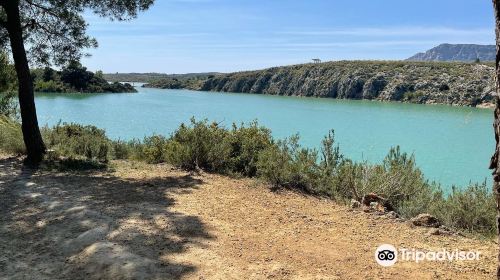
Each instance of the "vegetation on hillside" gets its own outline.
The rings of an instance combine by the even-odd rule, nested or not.
[[[494,93],[494,68],[489,64],[435,62],[378,61],[340,61],[317,64],[306,64],[271,68],[262,70],[212,75],[199,84],[173,83],[168,80],[152,83],[146,86],[165,88],[185,88],[207,91],[265,94],[294,96],[307,96],[346,99],[359,99],[395,101],[430,104],[434,103],[467,106],[489,105],[493,103]],[[169,87],[172,83],[176,87]]]
[[[204,82],[207,78],[213,76],[208,76],[206,77],[196,77],[184,78],[186,77],[178,78],[172,77],[155,80],[151,81],[148,83],[143,85],[143,87],[153,88],[168,89],[188,89],[197,90],[201,88]]]
[[[205,80],[210,76],[218,74],[214,72],[209,72],[207,73],[197,73],[175,74],[153,73],[108,73],[103,75],[105,79],[111,82],[128,82],[151,83],[160,80],[166,79],[167,80],[173,79],[182,80]]]

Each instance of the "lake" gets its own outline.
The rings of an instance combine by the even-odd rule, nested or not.
[[[427,177],[446,186],[456,185],[464,186],[471,182],[482,182],[487,178],[490,183],[489,159],[494,149],[494,140],[492,126],[493,114],[491,110],[474,108],[439,105],[423,105],[366,101],[289,97],[262,95],[222,93],[138,88],[139,93],[121,94],[38,94],[36,98],[40,125],[54,125],[60,121],[94,125],[104,129],[110,138],[126,140],[156,134],[171,134],[182,122],[188,122],[191,117],[216,121],[229,127],[233,122],[249,122],[256,119],[263,125],[271,129],[275,137],[283,138],[299,132],[302,144],[311,147],[319,147],[320,142],[330,129],[334,129],[337,142],[343,154],[357,161],[366,160],[372,162],[380,162],[392,146],[399,145],[403,151],[415,154],[417,163]]]

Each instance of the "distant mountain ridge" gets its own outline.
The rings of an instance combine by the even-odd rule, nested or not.
[[[453,61],[470,62],[474,61],[478,58],[482,61],[495,61],[496,51],[495,45],[488,45],[466,44],[442,44],[424,52],[415,54],[415,55],[405,60],[408,61]]]

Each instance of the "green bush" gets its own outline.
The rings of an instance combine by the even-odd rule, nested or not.
[[[17,122],[5,116],[0,115],[0,150],[1,150],[7,153],[14,154],[25,154],[25,147],[24,143],[21,129],[21,125]]]
[[[261,152],[271,145],[272,141],[271,133],[269,129],[259,126],[257,122],[253,121],[247,126],[241,125],[238,127],[234,123],[232,129],[225,140],[229,144],[231,152],[230,153],[230,160],[229,164],[231,168],[231,172],[241,174],[245,176],[252,177],[257,174],[257,165],[260,152]]]
[[[206,120],[202,121],[197,121],[193,118],[190,125],[182,125],[174,133],[166,144],[165,148],[166,152],[166,161],[183,168],[191,170],[199,168],[211,172],[216,172],[224,174],[239,174],[251,177],[256,175],[257,171],[257,164],[259,153],[271,144],[271,138],[269,130],[259,126],[255,121],[246,126],[243,125],[239,126],[233,125],[231,130],[221,127],[216,123],[209,124]]]
[[[99,129],[94,126],[84,126],[77,124],[68,124],[59,124],[52,128],[44,128],[42,131],[43,137],[48,149],[52,149],[56,153],[65,157],[77,159],[83,158],[92,161],[104,163],[108,162],[110,155],[110,141],[106,136],[104,130]]]
[[[487,188],[486,183],[481,184],[473,184],[462,190],[459,190],[454,187],[451,194],[441,203],[431,204],[429,212],[439,218],[444,224],[457,229],[463,229],[469,232],[476,232],[488,235],[494,235],[496,232],[496,208],[494,196],[491,191]]]
[[[298,143],[299,139],[298,134],[289,138],[283,140],[277,141],[275,145],[271,145],[261,153],[258,165],[258,174],[276,187],[280,186],[301,189],[307,191],[313,192],[316,185],[320,177],[319,168],[317,161],[318,156],[317,151],[313,149],[301,148]]]
[[[54,93],[59,93],[66,92],[67,90],[64,85],[60,81],[48,80],[50,81],[37,80],[35,83],[34,88],[35,92]]]
[[[160,163],[165,162],[166,154],[167,139],[162,136],[155,135],[150,137],[146,137],[143,142],[141,151],[142,155],[141,158],[148,163]]]
[[[399,209],[400,203],[418,196],[422,196],[427,192],[435,192],[434,188],[424,177],[420,169],[416,167],[414,155],[409,156],[405,153],[401,153],[400,148],[396,147],[391,149],[386,157],[380,165],[374,165],[364,164],[361,179],[365,181],[360,185],[359,190],[362,193],[368,193],[373,192],[385,197],[388,201],[395,209]]]
[[[110,142],[112,154],[112,158],[115,159],[127,159],[132,158],[132,148],[131,150],[132,143],[130,142],[119,140],[115,140],[117,141],[112,141]]]
[[[226,139],[229,133],[227,129],[222,128],[216,123],[208,124],[207,120],[201,121],[197,121],[191,118],[191,125],[189,126],[182,124],[178,130],[173,133],[168,146],[168,161],[176,165],[186,169],[193,170],[199,168],[211,172],[227,173],[231,149],[230,145]]]

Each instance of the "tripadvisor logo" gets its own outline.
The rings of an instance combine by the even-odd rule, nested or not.
[[[392,245],[387,244],[383,244],[376,249],[375,254],[375,258],[378,264],[385,267],[394,265],[396,263],[397,259],[397,252],[396,248]]]
[[[424,251],[413,249],[399,248],[399,250],[392,245],[388,244],[383,244],[378,247],[375,252],[375,261],[382,266],[386,267],[394,265],[398,260],[403,261],[413,261],[417,263],[424,261],[474,261],[480,259],[480,251],[462,251],[457,249],[452,251],[450,251],[443,249],[436,251]]]

